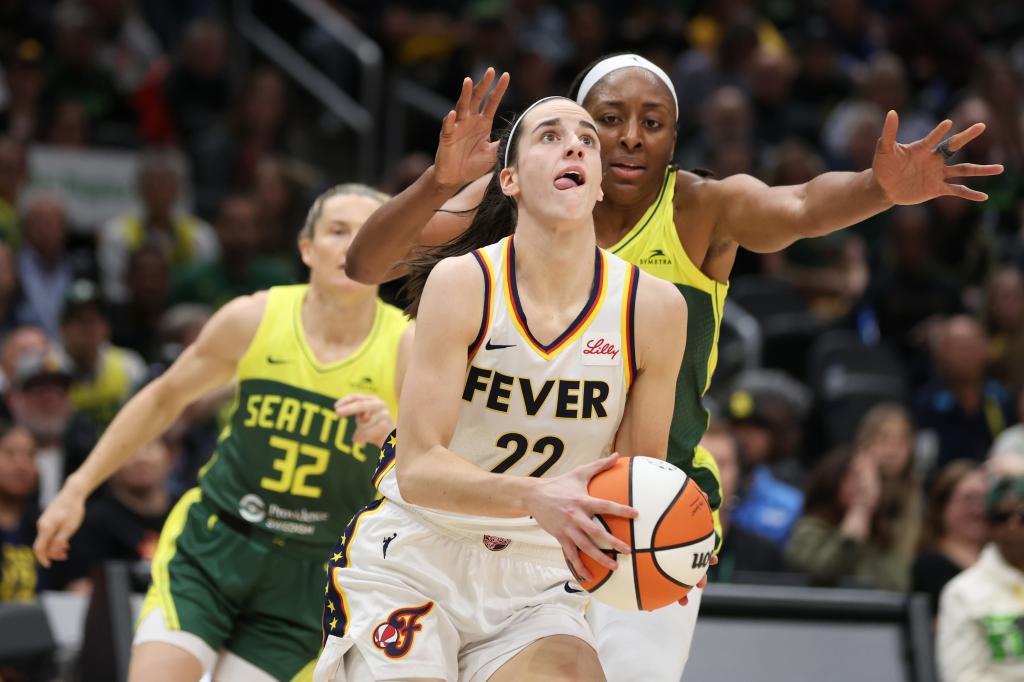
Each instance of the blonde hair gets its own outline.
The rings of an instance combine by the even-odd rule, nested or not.
[[[304,223],[298,234],[298,240],[313,239],[315,226],[322,214],[324,202],[333,197],[341,195],[362,196],[376,200],[382,205],[392,198],[387,194],[364,184],[358,183],[343,183],[332,187],[320,194],[314,201],[308,212]]]

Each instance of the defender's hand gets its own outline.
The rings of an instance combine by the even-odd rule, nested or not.
[[[461,92],[454,109],[443,118],[439,143],[434,162],[435,176],[439,184],[460,187],[492,171],[497,157],[498,141],[490,142],[490,136],[494,118],[498,105],[508,86],[509,76],[507,72],[499,77],[493,91],[487,93],[495,79],[495,70],[489,67],[481,80],[476,84],[468,77],[464,79]]]

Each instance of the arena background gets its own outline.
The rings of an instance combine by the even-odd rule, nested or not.
[[[431,163],[441,117],[450,109],[463,75],[479,77],[488,65],[512,73],[499,116],[505,118],[543,95],[564,92],[575,74],[601,54],[630,49],[651,58],[671,75],[681,102],[676,163],[726,176],[748,172],[772,184],[798,184],[826,170],[862,170],[870,165],[885,110],[900,112],[900,142],[920,138],[947,115],[959,129],[979,120],[989,128],[963,155],[966,162],[1005,164],[1005,174],[968,183],[991,197],[982,205],[945,197],[917,207],[899,207],[845,231],[763,256],[742,252],[735,268],[710,403],[719,433],[708,447],[737,464],[725,508],[740,542],[728,543],[705,599],[687,680],[933,679],[932,640],[936,585],[928,568],[948,540],[980,518],[979,501],[953,496],[938,510],[928,495],[949,463],[966,459],[960,478],[1017,463],[1024,452],[1024,87],[1024,3],[1014,0],[956,3],[946,0],[471,1],[191,0],[0,0],[0,414],[36,433],[38,484],[20,492],[0,479],[4,573],[0,597],[0,680],[123,678],[136,593],[146,586],[145,562],[163,516],[154,514],[151,534],[129,550],[88,546],[68,570],[37,573],[25,548],[33,518],[87,452],[120,403],[174,360],[215,308],[236,295],[303,278],[294,240],[312,197],[334,183],[359,180],[396,194]],[[220,402],[195,406],[173,429],[154,465],[136,474],[142,498],[168,502],[191,485],[215,442]],[[792,545],[793,531],[808,516],[842,523],[839,487],[872,485],[882,488],[872,530],[837,561]],[[840,464],[865,448],[881,454],[878,472],[853,471]],[[25,361],[26,352],[49,343],[45,365]],[[884,461],[909,454],[909,465],[888,473]]]

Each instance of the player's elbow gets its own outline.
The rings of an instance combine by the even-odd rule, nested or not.
[[[346,257],[345,268],[346,275],[351,279],[360,283],[370,285],[377,285],[384,282],[384,274],[388,268],[375,268],[365,262],[365,259],[360,257],[354,249],[350,249]]]
[[[428,506],[427,499],[428,483],[425,479],[422,465],[425,458],[411,453],[398,455],[395,464],[395,472],[400,493],[403,500],[410,504],[421,506]]]

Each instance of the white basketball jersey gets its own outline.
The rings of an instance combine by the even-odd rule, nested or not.
[[[566,330],[549,344],[542,344],[532,334],[517,294],[514,241],[509,237],[473,253],[485,278],[484,311],[479,333],[468,350],[469,360],[459,416],[449,449],[487,471],[518,476],[557,476],[610,453],[624,410],[629,387],[636,372],[633,321],[639,269],[601,249],[597,249],[593,285],[587,303]],[[414,507],[430,519],[470,530],[480,529],[506,533],[505,537],[524,537],[517,530],[529,533],[530,539],[548,544],[555,542],[530,519],[504,519],[469,516]],[[405,505],[400,496],[394,471],[385,473],[378,488],[383,495]],[[398,433],[397,448],[401,448],[401,437]]]

